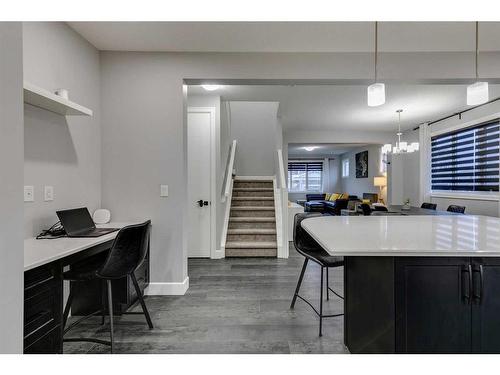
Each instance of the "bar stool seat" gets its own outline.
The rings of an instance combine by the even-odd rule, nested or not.
[[[310,250],[302,249],[298,251],[307,258],[317,263],[323,267],[339,267],[344,265],[344,261],[343,257],[329,255],[326,251],[321,249]]]

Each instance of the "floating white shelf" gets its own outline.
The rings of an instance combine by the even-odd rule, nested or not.
[[[65,116],[72,116],[76,115],[83,116],[92,116],[93,112],[92,110],[66,99],[51,92],[27,82],[24,82],[24,102],[37,107]]]

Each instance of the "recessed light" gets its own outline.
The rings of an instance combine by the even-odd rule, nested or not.
[[[222,85],[212,84],[202,84],[204,85],[200,85],[207,91],[214,91],[220,88],[221,86]]]
[[[311,151],[315,150],[315,149],[319,147],[315,146],[308,146],[303,148],[305,149],[305,150],[310,152]]]

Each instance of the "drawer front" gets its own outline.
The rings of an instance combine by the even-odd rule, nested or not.
[[[62,335],[61,326],[56,326],[47,332],[37,340],[25,347],[24,354],[62,354]]]
[[[25,351],[30,347],[54,330],[60,333],[60,326],[62,318],[62,282],[61,273],[56,265],[36,268],[25,273],[24,277],[25,281],[24,298],[24,345]],[[53,353],[52,349],[48,347],[46,353]],[[39,342],[38,346],[43,345]],[[55,333],[50,334],[55,335]]]

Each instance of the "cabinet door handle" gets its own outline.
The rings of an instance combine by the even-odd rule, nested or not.
[[[473,289],[473,297],[476,304],[480,304],[482,299],[483,295],[484,277],[483,266],[481,263],[476,270],[476,268],[472,269],[474,274],[478,273],[479,275],[479,292],[476,294],[475,292],[476,288]]]
[[[463,266],[461,271],[462,275],[462,297],[464,301],[467,305],[471,303],[472,278],[472,267],[469,263],[469,265]]]

